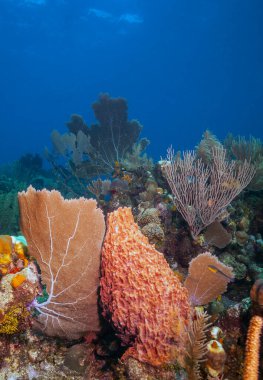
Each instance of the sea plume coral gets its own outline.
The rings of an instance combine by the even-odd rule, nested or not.
[[[101,210],[97,209],[95,200],[88,200],[83,198],[70,200],[65,200],[58,191],[37,191],[30,186],[27,191],[19,193],[20,218],[21,228],[28,242],[29,253],[36,259],[41,271],[41,280],[47,287],[48,299],[42,303],[35,301],[34,305],[39,314],[36,325],[48,335],[75,339],[79,338],[89,331],[99,330],[99,319],[97,305],[97,292],[99,281],[100,251],[105,229],[104,217]]]
[[[194,319],[193,317],[188,330],[187,354],[186,361],[186,368],[188,375],[189,380],[201,380],[201,375],[200,364],[206,359],[204,359],[207,353],[207,336],[208,330],[211,325],[210,320],[210,316],[206,312],[199,308],[195,309]]]
[[[195,152],[187,151],[183,153],[183,158],[174,155],[172,148],[168,149],[167,161],[162,166],[163,173],[168,182],[174,197],[174,202],[178,210],[189,225],[193,238],[196,238],[202,230],[213,222],[239,193],[249,184],[255,173],[255,167],[246,160],[241,164],[233,160],[229,161],[226,156],[226,150],[217,147],[212,149],[211,154],[211,163],[207,166],[197,156]]]
[[[248,140],[247,138],[240,136],[235,137],[231,134],[227,136],[225,143],[226,147],[235,158],[237,160],[241,162],[248,160],[255,166],[256,171],[254,176],[248,186],[248,189],[254,191],[259,191],[263,189],[263,145],[260,139],[250,136]]]
[[[213,149],[218,148],[222,148],[222,145],[215,135],[211,132],[211,131],[207,130],[203,133],[201,140],[196,148],[197,157],[202,159],[202,160],[205,164],[209,164],[211,163],[213,159],[212,154]]]
[[[186,329],[188,325],[191,311],[187,291],[182,285],[169,267],[162,254],[149,244],[148,238],[141,233],[138,226],[134,221],[130,208],[120,208],[108,215],[107,230],[102,252],[102,262],[101,295],[104,316],[111,320],[123,343],[132,346],[124,353],[124,358],[131,356],[139,360],[156,366],[176,360],[182,363],[185,353],[185,345],[187,338]]]

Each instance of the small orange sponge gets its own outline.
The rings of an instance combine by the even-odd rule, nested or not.
[[[22,274],[19,274],[19,273],[13,277],[11,281],[11,284],[14,289],[15,289],[21,285],[25,280],[26,282],[26,276]]]
[[[102,262],[101,297],[103,309],[103,315],[112,322],[123,343],[131,346],[125,353],[123,358],[131,356],[139,360],[156,366],[177,361],[182,364],[185,352],[187,328],[191,312],[187,289],[183,287],[178,279],[170,268],[162,253],[158,252],[149,242],[147,237],[142,234],[138,226],[134,221],[130,208],[120,208],[108,215],[107,231],[102,252]]]

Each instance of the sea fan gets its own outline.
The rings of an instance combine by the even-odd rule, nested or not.
[[[189,268],[189,273],[185,281],[184,285],[188,290],[190,299],[193,306],[197,306],[204,305],[210,302],[226,291],[228,283],[234,280],[234,276],[232,270],[232,268],[225,265],[218,260],[216,256],[212,256],[210,252],[206,252],[199,255],[195,258],[191,260]]]

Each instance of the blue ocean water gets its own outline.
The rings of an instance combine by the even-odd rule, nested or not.
[[[156,159],[165,155],[167,146],[172,143],[175,149],[192,149],[198,142],[205,129],[209,129],[222,140],[229,133],[262,138],[263,112],[263,2],[259,0],[99,0],[0,0],[0,117],[1,139],[0,162],[4,163],[18,158],[25,153],[42,153],[44,147],[50,145],[50,134],[53,129],[66,132],[65,123],[73,112],[83,115],[88,125],[95,120],[90,105],[98,99],[100,93],[107,92],[113,97],[121,96],[127,99],[129,107],[129,117],[138,119],[144,125],[143,134],[152,141],[147,152]]]

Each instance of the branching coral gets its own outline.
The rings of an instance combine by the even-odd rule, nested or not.
[[[212,134],[209,130],[206,130],[203,134],[201,140],[196,148],[196,152],[199,159],[200,157],[204,163],[207,164],[211,163],[213,159],[212,153],[213,149],[218,148],[222,148],[222,144],[219,141],[216,136]]]
[[[102,94],[97,102],[93,103],[93,108],[95,116],[99,123],[92,125],[88,133],[90,137],[90,142],[95,151],[95,155],[94,159],[102,162],[105,166],[110,168],[111,172],[113,170],[115,161],[122,162],[127,154],[132,152],[132,147],[138,140],[142,127],[137,120],[128,121],[128,109],[126,100],[122,98],[112,98],[107,94]]]
[[[144,164],[149,162],[146,157],[141,157],[141,154],[148,144],[148,140],[143,139],[138,142],[139,135],[142,128],[138,121],[134,120],[128,121],[128,109],[126,100],[122,98],[112,98],[107,94],[102,94],[97,102],[93,103],[93,110],[98,123],[88,127],[80,115],[72,115],[71,119],[67,124],[70,132],[62,135],[56,131],[52,131],[52,141],[56,152],[64,157],[68,165],[67,169],[71,171],[79,178],[89,178],[98,175],[110,174],[114,171],[115,163],[125,161],[128,165],[127,160],[135,160]],[[49,152],[47,156],[52,164],[57,168],[59,168],[54,157]]]
[[[167,159],[163,166],[163,172],[171,188],[174,198],[174,202],[179,211],[190,227],[191,233],[194,239],[207,226],[212,223],[239,193],[249,184],[255,173],[255,169],[246,159],[241,165],[235,161],[228,161],[226,157],[226,151],[221,148],[213,148],[211,153],[213,157],[211,163],[207,166],[198,158],[194,152],[184,152],[182,159],[175,156],[173,150],[169,148]]]
[[[243,162],[246,160],[251,162],[255,167],[256,171],[254,176],[248,186],[248,189],[254,191],[259,191],[263,189],[263,145],[260,139],[258,139],[252,136],[248,139],[244,137],[238,136],[235,139],[234,136],[230,134],[225,141],[225,145],[231,155],[234,156],[237,161]]]

